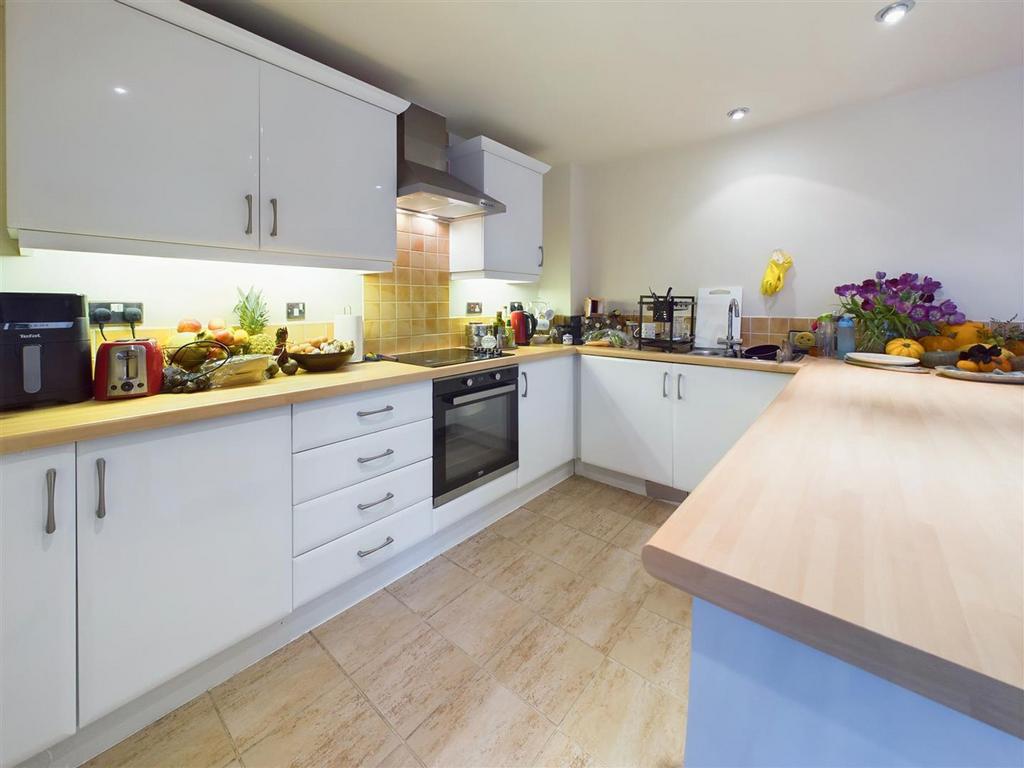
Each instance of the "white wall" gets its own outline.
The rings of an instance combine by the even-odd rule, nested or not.
[[[151,327],[173,327],[182,317],[195,317],[203,322],[217,315],[231,321],[237,286],[245,290],[251,285],[263,290],[273,323],[284,323],[287,301],[306,301],[306,321],[330,321],[348,305],[357,314],[362,314],[362,276],[354,272],[319,268],[243,264],[151,257],[45,251],[29,256],[0,256],[0,291],[81,292],[93,300],[143,301],[144,305],[144,324]]]
[[[813,316],[835,305],[834,285],[864,279],[878,270],[924,272],[944,282],[945,292],[973,318],[1005,317],[1024,312],[1024,160],[1022,156],[1024,71],[1015,68],[815,116],[770,129],[756,130],[756,99],[752,99],[754,110],[738,136],[585,167],[581,200],[589,292],[632,306],[649,285],[660,290],[672,285],[676,295],[712,284],[743,284],[745,314]],[[759,293],[760,277],[773,248],[784,248],[796,262],[777,301],[766,305]]]

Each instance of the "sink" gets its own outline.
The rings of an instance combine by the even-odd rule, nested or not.
[[[726,350],[721,348],[695,348],[686,354],[697,356],[710,357],[724,357]]]

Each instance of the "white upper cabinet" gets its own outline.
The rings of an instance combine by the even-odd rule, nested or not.
[[[38,248],[381,270],[390,270],[395,255],[396,115],[408,103],[227,24],[184,3],[39,0],[6,6],[7,88],[8,226],[23,252]]]
[[[259,247],[257,211],[249,228],[247,194],[255,207],[259,189],[259,61],[115,2],[51,2],[45,1],[7,4],[7,89],[8,227],[15,229],[250,249]]]
[[[396,120],[394,114],[264,62],[260,73],[261,171],[261,247],[291,253],[333,255],[390,262],[395,258]]]
[[[543,176],[551,167],[483,136],[453,146],[449,153],[452,174],[506,205],[506,213],[453,221],[451,227],[450,262],[453,279],[490,278],[514,281],[533,281],[539,278],[543,267]]]
[[[73,734],[76,728],[75,533],[75,445],[68,445],[0,457],[0,766],[10,767]]]
[[[519,366],[520,375],[519,388],[519,454],[518,483],[522,487],[573,459],[575,454],[575,355],[521,362]]]

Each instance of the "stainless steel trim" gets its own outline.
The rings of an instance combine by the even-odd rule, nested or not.
[[[98,475],[98,502],[96,512],[96,517],[102,519],[106,517],[105,496],[105,472],[106,464],[105,459],[101,458],[96,460],[96,464]]]
[[[394,494],[392,492],[388,492],[385,496],[377,501],[368,503],[363,503],[357,504],[357,510],[364,511],[379,505],[394,498]]]
[[[389,405],[384,407],[379,409],[368,411],[357,411],[357,417],[366,417],[372,415],[393,411],[395,406]]]
[[[244,196],[247,204],[247,208],[248,212],[247,217],[247,224],[243,234],[252,235],[252,227],[253,221],[252,217],[253,213],[253,196],[251,193]]]
[[[271,237],[276,237],[278,234],[278,202],[277,198],[271,198],[270,200],[273,216],[271,232],[269,233]]]
[[[528,379],[526,371],[520,371],[523,378],[524,384],[523,392],[521,395],[522,398],[526,398],[528,395]]]
[[[52,534],[56,531],[55,518],[55,492],[56,470],[52,468],[46,471],[47,493],[47,514],[45,530],[46,534]]]
[[[461,486],[433,499],[433,507],[436,508],[445,504],[512,471],[518,469],[519,463],[517,460],[507,465],[475,479]]]
[[[541,246],[537,246],[539,247],[540,255],[540,259],[538,265],[539,267],[543,267],[544,261],[544,248],[541,244]]]
[[[669,374],[666,370],[663,374],[663,398],[668,398],[668,382]]]
[[[482,391],[454,397],[452,400],[452,405],[460,405],[487,399],[515,391],[517,385],[513,384],[502,386]]]
[[[395,542],[391,536],[387,536],[386,540],[381,544],[368,550],[358,550],[357,553],[358,557],[362,558],[372,554]]]
[[[394,450],[389,448],[384,452],[378,455],[370,457],[358,457],[357,460],[358,463],[362,464],[381,459],[389,456],[395,454]]]

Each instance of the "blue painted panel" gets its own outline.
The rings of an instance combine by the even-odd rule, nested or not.
[[[687,768],[803,766],[825,768],[921,766],[1024,767],[1024,741],[700,599],[694,600],[692,657],[685,764]]]

